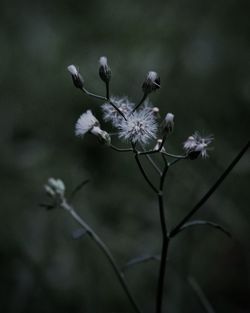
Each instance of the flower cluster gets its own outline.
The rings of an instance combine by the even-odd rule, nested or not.
[[[126,120],[124,118],[121,122],[119,126],[119,137],[126,140],[136,143],[147,144],[151,140],[156,138],[157,128],[158,130],[156,118],[152,107],[146,105],[138,110],[130,114]]]
[[[149,94],[160,88],[160,78],[155,71],[149,71],[142,85],[143,97],[141,101],[136,105],[126,97],[120,97],[109,96],[109,84],[111,77],[111,71],[106,57],[102,56],[99,60],[99,75],[106,86],[106,97],[95,95],[87,91],[83,86],[84,82],[80,73],[74,65],[70,65],[68,69],[72,77],[75,87],[80,88],[88,95],[104,100],[102,106],[103,120],[112,124],[117,130],[115,133],[119,138],[135,145],[137,144],[145,145],[153,141],[154,147],[153,149],[162,153],[166,153],[164,146],[166,139],[174,131],[174,114],[168,112],[164,119],[158,124],[160,115],[158,107],[153,107],[149,102],[148,98]],[[75,130],[75,134],[82,137],[87,133],[97,136],[100,142],[109,145],[111,144],[111,138],[107,131],[101,129],[100,123],[90,110],[85,111],[76,122]],[[211,136],[203,137],[197,132],[196,132],[184,142],[183,147],[187,157],[190,159],[195,159],[200,155],[204,158],[208,157],[207,148],[214,138]]]

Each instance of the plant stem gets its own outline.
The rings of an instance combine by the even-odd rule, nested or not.
[[[83,86],[81,90],[87,95],[94,98],[101,100],[107,101],[108,99],[105,97],[89,92],[87,89],[86,90]]]
[[[101,100],[103,100],[109,102],[109,104],[123,117],[126,121],[126,117],[125,116],[117,106],[110,100],[109,95],[109,86],[107,87],[107,86],[106,84],[107,91],[106,89],[107,95],[107,97],[101,96],[90,92],[86,89],[83,86],[81,90],[87,95],[94,98]]]
[[[82,226],[87,232],[87,233],[90,237],[98,246],[102,251],[107,258],[115,273],[122,287],[135,311],[135,312],[140,313],[141,313],[141,311],[138,306],[130,292],[124,276],[123,273],[121,273],[119,268],[114,258],[109,249],[106,245],[95,232],[76,212],[73,207],[66,202],[66,200],[64,200],[61,205],[62,209],[63,208],[70,213],[74,220]]]
[[[147,93],[144,93],[143,97],[141,99],[137,105],[136,105],[131,114],[133,114],[139,107],[146,99],[148,95]]]
[[[171,232],[169,236],[173,237],[177,234],[182,226],[198,211],[201,207],[211,196],[217,189],[229,174],[240,160],[249,148],[250,146],[250,141],[249,141],[238,154],[223,173],[214,184],[200,200],[190,211],[177,225]]]
[[[156,163],[152,158],[150,155],[146,154],[146,156],[148,160],[154,168],[157,173],[161,176],[162,175],[162,171],[161,170]],[[141,149],[144,151],[146,151],[142,145],[140,145]]]
[[[114,150],[118,152],[132,152],[133,150],[134,149],[128,148],[120,148],[115,146],[111,144],[110,143],[109,147]]]
[[[148,177],[139,159],[139,157],[138,153],[135,153],[135,159],[140,170],[144,178],[151,188],[155,193],[158,193],[158,190],[153,184]]]
[[[110,94],[109,90],[110,90],[109,86],[109,82],[106,82],[106,97],[109,101],[110,99]]]
[[[164,281],[166,269],[166,265],[168,249],[169,245],[170,239],[168,235],[166,222],[164,206],[163,191],[165,179],[168,169],[168,165],[166,162],[165,165],[163,172],[161,176],[159,189],[158,194],[159,211],[160,215],[160,219],[162,235],[162,247],[160,265],[158,280],[157,292],[156,297],[156,313],[161,313],[162,311],[163,294],[164,286]]]

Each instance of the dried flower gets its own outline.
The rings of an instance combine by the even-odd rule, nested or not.
[[[107,83],[108,82],[110,81],[111,77],[111,70],[109,66],[108,65],[107,61],[107,57],[103,56],[101,58],[100,56],[99,63],[100,64],[99,71],[99,75],[102,80]]]
[[[111,141],[110,135],[105,131],[100,128],[100,124],[99,122],[92,113],[90,109],[88,111],[82,114],[78,120],[75,127],[75,132],[76,136],[83,136],[87,133],[90,133],[96,136],[97,136],[101,143],[103,143],[109,145]]]
[[[142,87],[144,94],[148,94],[152,92],[153,91],[155,91],[160,88],[160,78],[156,72],[154,71],[150,71],[147,76],[142,86]]]
[[[83,88],[84,81],[81,75],[77,69],[75,65],[69,65],[67,68],[70,73],[72,77],[73,83],[74,84],[76,88],[81,88],[79,89]]]
[[[107,121],[111,121],[114,126],[118,127],[121,122],[124,118],[123,117],[111,104],[107,102],[102,105],[103,115],[104,120]],[[132,111],[134,107],[134,103],[130,102],[127,97],[120,98],[116,97],[111,97],[110,101],[123,113],[125,117],[129,115]]]
[[[156,138],[157,126],[155,115],[151,107],[145,106],[139,110],[134,112],[128,116],[127,120],[122,120],[119,126],[119,137],[128,140],[132,141],[133,143],[137,143],[146,144],[150,139]]]
[[[196,132],[186,140],[183,145],[184,149],[187,153],[190,159],[196,159],[200,154],[203,158],[207,158],[208,156],[207,149],[208,151],[208,146],[213,140],[213,136],[211,135],[205,137],[201,137],[199,133],[197,132]]]
[[[92,113],[91,110],[86,111],[88,112],[83,113],[77,121],[75,128],[75,132],[76,136],[83,136],[88,132],[89,132],[95,127],[96,127],[100,128],[100,124],[99,122]]]

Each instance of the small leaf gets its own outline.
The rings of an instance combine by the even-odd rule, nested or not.
[[[55,207],[55,205],[44,203],[40,203],[39,206],[42,207],[46,208],[48,210],[54,209]]]
[[[72,232],[72,238],[76,240],[80,238],[81,238],[87,234],[87,231],[82,228],[79,228],[75,230]]]
[[[190,227],[199,226],[203,226],[203,225],[212,227],[217,229],[221,231],[226,235],[229,237],[232,237],[229,231],[227,230],[222,226],[216,223],[210,221],[202,220],[194,220],[196,221],[191,221],[186,223],[179,229],[178,233],[181,232],[186,229]]]
[[[70,196],[69,197],[69,202],[71,202],[77,193],[91,180],[88,179],[86,180],[85,180],[78,184],[73,190]]]
[[[129,261],[122,267],[122,271],[124,272],[125,271],[131,267],[138,264],[146,262],[155,260],[158,261],[160,260],[160,256],[158,255],[148,255],[144,256],[141,256],[134,258]]]

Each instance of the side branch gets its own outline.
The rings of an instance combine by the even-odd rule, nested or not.
[[[208,191],[186,216],[182,219],[176,227],[171,231],[170,236],[172,237],[176,235],[179,231],[182,226],[191,218],[212,195],[222,183],[229,174],[240,160],[249,148],[250,146],[250,140],[243,148],[223,173],[214,184]]]

